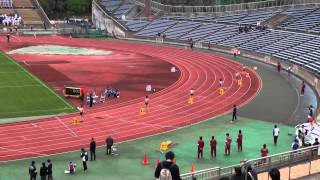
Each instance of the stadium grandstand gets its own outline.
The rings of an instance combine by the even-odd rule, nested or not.
[[[50,23],[46,16],[46,14],[42,11],[40,6],[37,3],[37,1],[27,0],[1,0],[0,3],[1,8],[0,9],[0,14],[2,17],[2,22],[1,20],[3,26],[8,26],[12,28],[16,26],[27,28],[34,27],[39,27],[43,28],[43,27],[45,23],[45,27],[49,27]]]
[[[2,95],[0,113],[0,180],[36,179],[87,180],[101,179],[120,180],[124,179],[133,180],[155,179],[160,180],[207,180],[234,179],[249,180],[307,180],[320,179],[320,82],[320,0],[274,0],[236,3],[227,1],[201,1],[194,3],[181,0],[176,2],[145,0],[93,0],[90,8],[85,6],[86,0],[72,1],[0,0],[0,91]],[[44,9],[51,15],[58,14],[49,19]],[[196,5],[170,5],[185,3]],[[210,6],[201,6],[201,4],[218,4]],[[92,8],[89,13],[84,10]]]
[[[13,5],[12,0],[1,0],[0,3],[0,8],[8,8],[13,7]]]

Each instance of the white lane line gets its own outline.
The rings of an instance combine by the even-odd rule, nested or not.
[[[63,125],[71,134],[73,137],[78,137],[78,135],[68,126],[58,117],[57,116],[55,117],[59,122],[59,123]]]
[[[31,124],[32,126],[36,128],[40,128],[40,126],[36,125],[38,124],[32,123]]]
[[[45,154],[34,152],[30,152],[23,150],[9,149],[11,148],[0,147],[0,149],[6,150],[7,151],[11,151],[18,152],[24,154],[28,153],[29,154],[33,154],[39,156],[47,156],[47,154]]]
[[[4,54],[3,55],[7,58],[11,61],[11,62],[17,66],[23,71],[27,74],[28,74],[30,78],[36,81],[41,84],[41,85],[47,89],[55,96],[68,106],[72,109],[74,109],[72,105],[67,102],[59,95],[50,88],[39,79],[24,68],[10,57],[8,55]]]
[[[74,108],[69,108],[70,107],[66,108],[62,108],[50,109],[38,110],[34,110],[26,111],[28,110],[24,111],[18,111],[4,112],[0,113],[0,115],[3,114],[12,114],[27,113],[41,112],[54,111],[60,111],[68,109],[72,109]]]
[[[22,62],[25,64],[25,65],[30,67],[31,65],[25,61]]]
[[[10,88],[21,88],[30,87],[41,86],[43,85],[37,84],[26,84],[24,85],[18,85],[4,86],[0,86],[1,89]]]

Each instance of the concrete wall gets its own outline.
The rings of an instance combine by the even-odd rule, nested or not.
[[[94,0],[92,3],[92,20],[93,24],[96,28],[96,29],[100,28],[101,30],[105,30],[108,34],[117,36],[118,37],[126,37],[126,33],[127,29],[118,22],[111,16],[109,16]]]

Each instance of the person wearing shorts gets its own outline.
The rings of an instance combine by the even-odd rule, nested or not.
[[[192,87],[190,90],[190,97],[193,97],[194,93],[194,89]]]
[[[79,107],[80,121],[83,122],[84,118],[83,120],[84,110],[82,106],[80,107]]]
[[[226,133],[225,148],[225,156],[230,156],[231,145],[232,139],[229,134],[230,133]]]
[[[147,109],[149,103],[149,99],[148,94],[145,98],[145,105]]]
[[[219,81],[219,86],[222,87],[223,85],[223,79],[221,77]]]

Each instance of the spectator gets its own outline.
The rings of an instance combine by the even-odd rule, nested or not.
[[[31,163],[31,167],[30,165],[29,170],[30,180],[36,180],[37,172],[35,164],[35,161],[32,161]]]
[[[270,176],[272,180],[280,180],[280,171],[278,169],[274,168],[269,171],[269,176]]]
[[[53,166],[51,161],[49,158],[47,161],[48,175],[48,180],[53,180],[53,178],[52,173],[53,175],[52,166]]]
[[[311,104],[309,107],[308,105],[309,115],[309,116],[313,117],[313,106]]]
[[[266,144],[263,144],[263,146],[261,150],[260,149],[261,155],[261,156],[263,159],[262,158],[262,163],[266,163],[267,162],[267,158],[266,158],[269,152],[266,146]]]
[[[166,160],[161,162],[157,167],[155,171],[155,178],[161,178],[165,179],[165,178],[169,179],[169,177],[172,177],[172,180],[181,180],[180,175],[179,168],[175,163],[174,165],[173,161],[175,158],[175,154],[172,152],[170,151],[165,154],[165,156]]]
[[[253,169],[251,165],[250,164],[247,168],[247,180],[258,180],[257,174]]]
[[[0,24],[2,24],[4,26],[19,26],[21,22],[21,17],[17,14],[0,14]]]
[[[82,148],[81,151],[80,157],[82,158],[83,165],[83,169],[84,173],[87,173],[87,168],[88,170],[87,166],[88,156],[88,152],[84,150],[86,149]]]
[[[292,144],[292,150],[294,151],[298,149],[299,147],[299,143],[297,139],[296,138]]]
[[[90,144],[90,160],[93,161],[91,160],[96,160],[96,153],[95,155],[96,149],[96,143],[94,139],[95,138],[92,138]]]
[[[231,180],[244,180],[245,179],[241,171],[241,167],[235,167],[234,170]]]
[[[47,171],[48,173],[47,169],[48,170],[44,161],[42,164],[42,167],[40,169],[40,174],[41,180],[47,180]]]
[[[319,145],[319,143],[318,138],[315,138],[315,143],[314,141],[313,146],[315,146]]]
[[[305,136],[307,135],[307,131],[304,126],[305,125],[302,125],[300,130],[299,131],[299,138],[301,139],[302,145],[303,146],[305,146]]]
[[[111,155],[112,151],[112,149],[111,149],[113,145],[113,143],[114,143],[112,138],[110,135],[106,140],[106,153],[107,155]]]
[[[273,134],[274,140],[274,144],[277,145],[277,141],[280,133],[280,129],[276,126],[278,125],[274,125]]]

